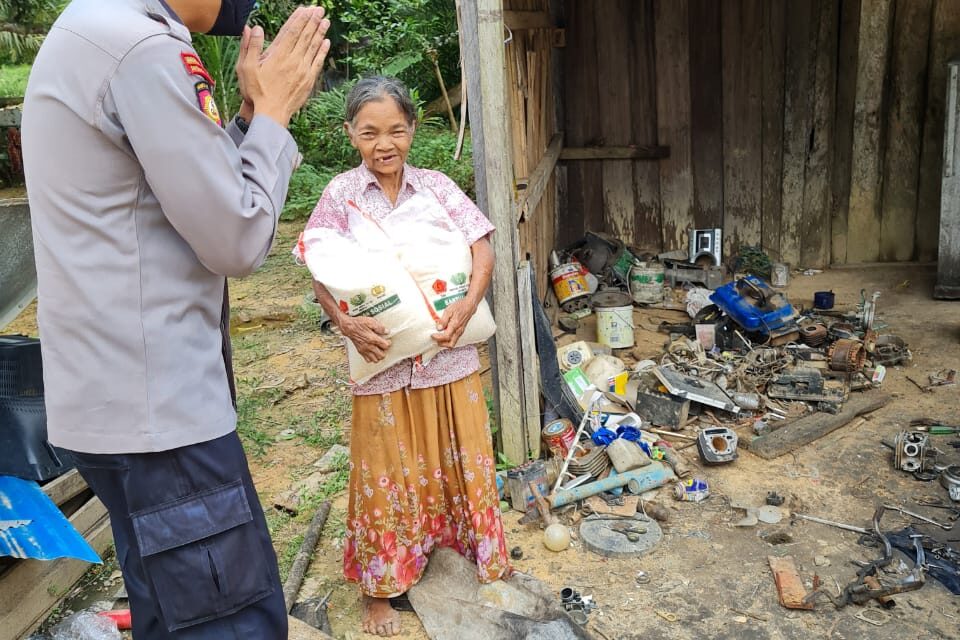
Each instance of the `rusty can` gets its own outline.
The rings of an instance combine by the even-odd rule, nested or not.
[[[573,445],[576,431],[572,422],[564,417],[550,422],[542,429],[542,438],[544,442],[553,454],[560,457],[565,457]]]
[[[589,286],[586,279],[586,274],[581,264],[577,262],[569,262],[559,265],[550,271],[550,276],[554,292],[561,307],[565,307],[576,301],[583,299],[585,301],[590,295]]]

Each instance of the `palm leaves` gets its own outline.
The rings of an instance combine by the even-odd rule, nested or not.
[[[39,48],[44,36],[56,17],[66,4],[66,0],[0,0],[0,61],[18,62],[29,61]]]

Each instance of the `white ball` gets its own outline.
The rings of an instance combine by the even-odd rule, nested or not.
[[[555,523],[548,526],[544,531],[544,543],[546,547],[552,551],[558,552],[564,550],[569,546],[570,540],[570,530],[565,526],[559,523]]]

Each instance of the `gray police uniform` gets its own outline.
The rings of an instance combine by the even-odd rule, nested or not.
[[[75,452],[79,469],[110,510],[117,550],[131,599],[135,638],[286,638],[286,618],[274,554],[236,430],[225,311],[225,278],[247,275],[261,264],[269,250],[298,153],[290,133],[267,116],[254,117],[245,136],[234,122],[222,129],[214,101],[212,81],[193,50],[188,30],[157,0],[74,0],[55,23],[34,63],[25,99],[22,132],[38,277],[39,319],[50,442]]]

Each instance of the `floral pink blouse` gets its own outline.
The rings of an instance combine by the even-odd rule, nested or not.
[[[389,393],[407,387],[417,389],[443,385],[464,378],[479,369],[479,358],[476,347],[469,345],[441,351],[425,366],[411,359],[401,362],[362,385],[355,385],[352,392],[356,395],[371,395]],[[366,212],[378,219],[387,217],[395,208],[379,185],[375,176],[364,164],[337,176],[328,184],[306,226],[307,229],[320,227],[346,230],[348,226],[347,202],[353,200]],[[460,229],[470,245],[494,231],[493,225],[452,179],[439,172],[405,165],[402,185],[397,200],[397,207],[415,193],[428,188],[438,199],[453,221]]]

